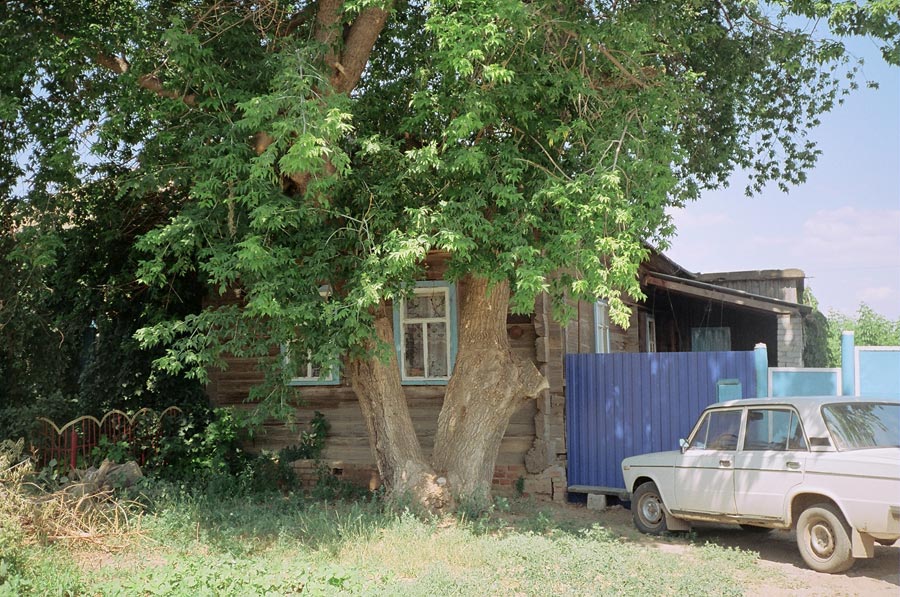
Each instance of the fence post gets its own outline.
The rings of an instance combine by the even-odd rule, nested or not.
[[[764,343],[757,343],[754,348],[754,361],[756,376],[756,396],[760,398],[768,397],[768,363],[767,348]]]
[[[854,331],[843,331],[841,338],[841,374],[842,378],[841,391],[842,395],[847,396],[851,396],[856,393],[855,348],[855,335]]]

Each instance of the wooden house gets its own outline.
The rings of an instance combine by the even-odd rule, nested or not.
[[[641,266],[640,277],[646,300],[632,304],[631,324],[626,330],[610,322],[605,303],[575,303],[576,318],[564,327],[553,321],[548,296],[538,297],[532,315],[507,315],[507,328],[511,349],[532,360],[549,380],[549,388],[537,400],[528,402],[512,418],[501,446],[494,477],[495,487],[510,489],[518,484],[530,495],[561,501],[566,499],[565,384],[563,362],[565,353],[718,350],[750,350],[759,342],[767,343],[772,366],[802,366],[802,319],[811,309],[798,303],[803,293],[803,272],[799,270],[697,274],[690,273],[661,254],[656,252]],[[455,346],[455,303],[466,287],[443,282],[443,259],[438,255],[429,258],[426,279],[420,282],[409,305],[395,306],[395,337],[405,393],[423,450],[432,448],[445,387],[452,369]],[[334,474],[374,489],[379,483],[366,427],[354,392],[339,375],[322,379],[311,369],[292,382],[302,387],[305,405],[296,415],[299,422],[309,421],[315,411],[322,412],[332,426],[322,458]],[[226,369],[213,374],[208,390],[212,404],[219,406],[243,404],[252,385],[262,380],[253,360],[230,358]],[[254,447],[276,449],[297,443],[297,432],[278,422],[270,422]]]

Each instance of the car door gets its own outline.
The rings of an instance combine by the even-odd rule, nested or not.
[[[738,443],[743,410],[737,409],[715,409],[706,412],[691,437],[688,445],[677,461],[675,469],[675,487],[676,503],[672,510],[718,514],[733,514],[737,511],[734,499],[734,472],[733,465]]]
[[[796,411],[787,407],[748,408],[744,431],[742,449],[735,454],[734,475],[736,510],[741,516],[754,517],[762,519],[783,519],[786,511],[785,505],[792,488],[803,481],[808,451],[803,429]]]

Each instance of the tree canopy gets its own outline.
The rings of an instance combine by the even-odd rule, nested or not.
[[[834,367],[841,367],[842,334],[846,331],[854,331],[854,341],[856,346],[900,346],[900,319],[893,320],[876,312],[863,302],[854,315],[848,315],[835,311],[828,312],[828,347],[830,360],[827,366]]]
[[[156,221],[134,244],[143,256],[135,278],[146,287],[170,288],[173,280],[195,278],[224,303],[185,315],[148,313],[137,336],[144,346],[166,346],[158,367],[202,379],[227,353],[265,358],[283,344],[323,365],[337,366],[344,355],[366,359],[374,346],[376,307],[408,292],[430,251],[446,253],[449,280],[470,276],[509,287],[511,310],[528,313],[540,292],[554,297],[559,319],[569,315],[563,297],[609,300],[614,321],[628,321],[623,295],[640,296],[636,270],[647,254],[647,241],[662,248],[673,231],[665,208],[694,200],[702,189],[723,185],[737,167],[752,172],[750,192],[802,183],[818,154],[806,132],[857,83],[855,64],[840,40],[843,35],[870,35],[891,64],[900,63],[900,27],[897,0],[854,2],[635,1],[389,0],[248,1],[240,0],[10,0],[0,10],[0,182],[13,221],[3,234],[39,227],[45,239],[72,227],[83,189],[101,182],[110,195],[90,207],[98,221],[124,197],[155,207]]]

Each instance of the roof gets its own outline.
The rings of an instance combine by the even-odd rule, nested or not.
[[[804,314],[812,312],[813,308],[810,306],[752,293],[737,289],[720,286],[699,280],[676,276],[653,271],[648,271],[643,278],[642,283],[648,285],[664,288],[673,292],[696,297],[716,300],[741,307],[779,314],[787,314],[799,312]]]

